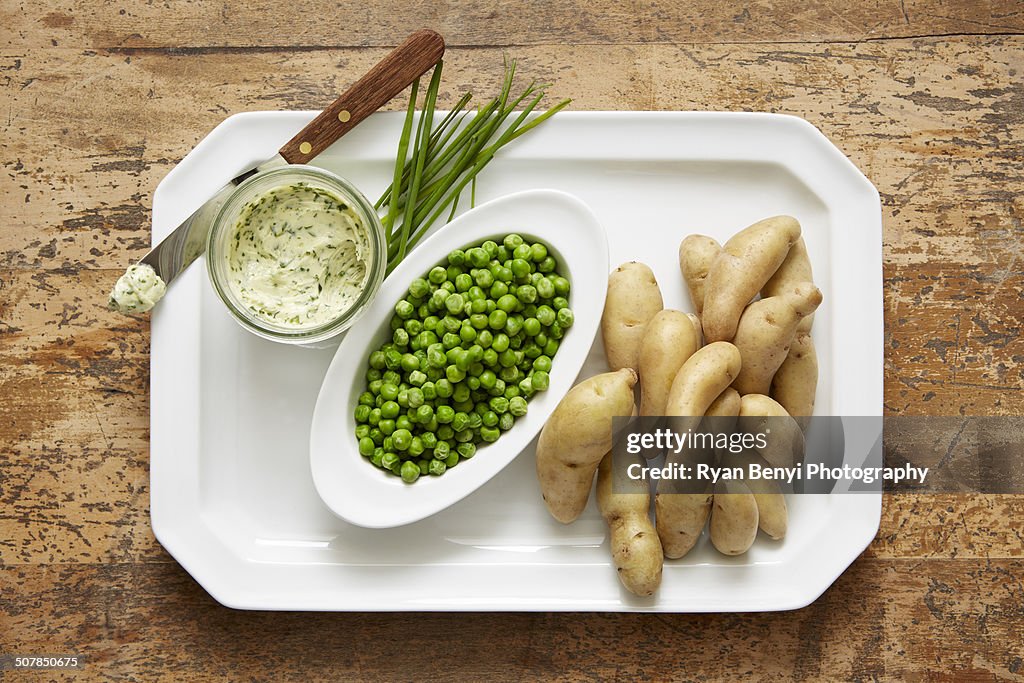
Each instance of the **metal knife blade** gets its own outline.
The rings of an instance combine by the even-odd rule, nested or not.
[[[279,153],[272,158],[238,175],[221,188],[199,208],[145,255],[139,262],[150,265],[165,283],[169,283],[205,251],[211,227],[221,207],[236,187],[247,179],[260,172],[288,164]]]

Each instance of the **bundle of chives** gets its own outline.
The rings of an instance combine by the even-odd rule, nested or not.
[[[463,190],[471,183],[471,202],[475,202],[476,177],[502,147],[540,124],[568,105],[571,100],[566,99],[531,119],[531,115],[545,95],[546,86],[533,82],[517,97],[510,101],[515,69],[515,60],[507,63],[501,93],[470,116],[466,107],[471,98],[469,93],[462,96],[448,114],[434,128],[433,119],[443,62],[436,65],[427,89],[422,113],[413,131],[419,83],[414,81],[399,143],[392,183],[376,203],[378,210],[387,203],[387,210],[382,219],[388,246],[388,273],[397,266],[443,213],[450,208],[449,220],[453,217]],[[506,125],[506,121],[525,100],[525,108]]]

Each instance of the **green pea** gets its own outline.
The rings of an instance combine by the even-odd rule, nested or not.
[[[489,410],[481,416],[482,420],[482,425],[485,427],[492,427],[496,426],[499,420],[497,413],[492,410]]]
[[[501,434],[500,428],[484,426],[480,430],[480,435],[483,441],[488,442],[492,442],[497,441]]]
[[[367,421],[370,425],[377,425],[381,418],[381,412],[379,408],[373,408],[368,416]]]
[[[481,329],[478,333],[476,341],[483,349],[489,348],[493,342],[493,333],[486,329]],[[485,327],[487,323],[487,319],[484,317]]]
[[[446,378],[440,379],[435,382],[435,388],[438,397],[443,399],[451,397],[453,392],[453,388],[451,383]]]
[[[431,292],[429,283],[423,278],[418,278],[413,280],[409,288],[409,293],[412,297],[421,298],[428,296]]]
[[[396,464],[401,462],[401,460],[397,453],[390,451],[383,453],[381,461],[381,466],[386,469],[390,469],[394,468]]]
[[[446,356],[443,350],[444,346],[441,344],[434,344],[427,350],[427,362],[430,367],[439,368],[443,368],[447,362]]]
[[[369,364],[371,368],[378,370],[384,369],[385,365],[385,358],[384,353],[378,350],[371,353],[369,359]]]
[[[355,435],[357,439],[361,439],[364,437],[369,437],[370,431],[370,426],[367,424],[358,424],[355,429]]]
[[[556,317],[555,311],[550,307],[546,305],[538,306],[537,313],[537,318],[543,327],[547,327],[555,323]]]
[[[402,347],[408,346],[410,339],[409,333],[404,328],[400,328],[393,331],[393,340],[396,345]]]
[[[468,417],[467,428],[475,430],[479,428],[482,424],[482,415],[474,410],[473,412],[468,413]],[[486,404],[478,404],[478,407],[482,407],[486,409]]]
[[[538,357],[533,361],[532,366],[535,371],[550,372],[552,367],[552,362],[551,358],[545,355],[543,355]]]
[[[475,279],[477,285],[484,289],[487,289],[491,287],[495,281],[495,275],[488,270],[484,269],[479,270]]]
[[[472,266],[479,268],[483,268],[488,264],[490,257],[486,251],[480,247],[476,247],[471,249],[466,253]]]
[[[555,340],[560,340],[564,335],[564,331],[560,324],[556,322],[548,328],[548,336]]]
[[[488,394],[492,396],[498,396],[503,395],[506,387],[506,383],[500,377],[495,381],[495,385],[492,389],[488,390]]]
[[[432,295],[429,303],[429,307],[436,311],[438,311],[442,309],[446,300],[451,294],[446,289],[438,288]]]
[[[397,417],[400,411],[400,407],[397,402],[391,400],[384,402],[380,409],[381,417],[387,419],[393,419]]]
[[[517,296],[522,304],[532,304],[538,300],[538,291],[533,285],[521,285],[517,290]]]
[[[382,461],[384,453],[382,449],[378,449],[371,458],[371,462],[374,466],[378,467],[382,467]]]
[[[554,276],[553,281],[555,286],[556,294],[562,297],[566,297],[570,290],[570,284],[568,280],[561,276]]]
[[[426,459],[419,459],[416,463],[419,468],[421,477],[429,474],[429,465],[430,461]]]
[[[532,385],[532,380],[528,377],[520,381],[518,385],[520,391],[523,395],[528,396],[532,395],[534,392]]]
[[[373,440],[367,436],[360,439],[359,438],[358,447],[360,454],[366,457],[369,457],[373,455],[376,445]]]
[[[523,238],[519,234],[511,233],[504,237],[502,244],[509,250],[513,250],[524,243]]]
[[[445,368],[445,375],[448,380],[454,384],[462,381],[466,375],[465,371],[461,370],[456,365],[450,365]]]
[[[402,299],[395,306],[395,314],[401,319],[406,319],[411,317],[415,312],[415,308],[408,300]]]
[[[470,302],[469,309],[469,315],[476,315],[485,314],[487,311],[487,305],[488,301],[485,299],[478,299]]]
[[[409,384],[419,387],[426,382],[428,378],[426,374],[419,370],[415,370],[409,374]]]
[[[426,401],[431,401],[435,400],[437,396],[436,391],[436,386],[433,382],[429,381],[424,383],[420,389],[423,396]]]
[[[475,438],[474,432],[467,430],[459,432],[455,432],[454,438],[457,443],[463,443],[471,441]]]
[[[464,324],[460,329],[459,334],[462,341],[467,342],[474,341],[477,336],[477,330],[470,324]]]
[[[461,457],[468,459],[472,458],[476,453],[476,445],[470,442],[459,443],[456,450]]]
[[[359,404],[354,411],[354,418],[357,423],[366,423],[372,410],[368,405]]]
[[[529,245],[525,244],[521,244],[513,250],[512,255],[513,260],[529,260],[531,257],[531,249]]]
[[[549,385],[549,374],[544,371],[534,371],[531,377],[531,382],[532,388],[536,391],[544,391],[548,389]]]
[[[457,452],[451,452],[444,461],[446,465],[449,469],[457,465],[460,457]]]
[[[497,361],[498,355],[492,344],[491,348],[487,348],[484,352],[482,359],[482,362],[485,367],[492,367],[496,365]]]
[[[436,444],[434,451],[435,458],[442,459],[446,458],[448,455],[450,450],[450,446],[448,442],[443,440],[439,440]]]
[[[517,396],[510,399],[508,407],[510,414],[516,417],[520,417],[526,414],[528,410],[528,405],[526,400],[519,396]]]
[[[531,266],[525,259],[519,258],[513,258],[510,268],[512,275],[518,280],[528,279],[531,272]],[[556,292],[558,287],[556,282]]]
[[[433,408],[429,405],[425,404],[416,409],[416,421],[422,424],[429,422],[434,416]]]
[[[503,333],[497,333],[494,337],[491,347],[493,350],[499,353],[506,351],[508,349],[510,341],[508,336]]]
[[[411,432],[407,429],[396,429],[394,433],[391,436],[392,442],[396,450],[403,451],[408,449],[412,439]]]
[[[411,441],[409,447],[408,452],[411,456],[416,457],[422,454],[425,450],[425,446],[420,436],[414,436]]]
[[[396,424],[396,429],[403,429],[411,431],[413,426],[412,422],[407,415],[401,415],[395,420]]]
[[[486,370],[479,376],[480,386],[485,389],[489,389],[493,387],[497,378],[494,372]]]
[[[376,445],[382,445],[386,437],[378,428],[372,427],[369,433],[369,437],[373,440]]]
[[[469,274],[461,273],[456,278],[455,280],[456,292],[467,292],[473,285],[473,279]]]
[[[464,431],[467,428],[469,419],[468,415],[464,412],[457,412],[454,417],[452,423],[452,428],[457,433]]]
[[[511,383],[507,383],[505,391],[503,395],[510,400],[515,397],[519,397],[521,393],[518,384]]]
[[[498,427],[502,432],[507,431],[511,429],[514,425],[515,421],[515,417],[511,413],[507,412],[500,416]]]
[[[471,390],[466,383],[461,382],[454,387],[452,399],[454,405],[457,406],[470,400]]]
[[[447,261],[449,265],[459,266],[463,266],[466,260],[466,253],[460,249],[455,249],[448,254]]]
[[[402,480],[407,483],[413,483],[420,477],[420,470],[417,464],[411,461],[407,461],[402,464],[400,472]]]
[[[443,425],[451,423],[455,416],[455,412],[449,405],[442,405],[437,407],[436,414],[436,418],[439,423]]]
[[[552,307],[557,311],[568,307],[568,303],[567,299],[561,296],[556,296],[552,301]]]
[[[507,313],[513,313],[519,305],[519,302],[516,297],[510,294],[506,294],[497,299],[496,304],[498,309]]]
[[[574,322],[574,316],[573,311],[569,308],[562,308],[557,313],[557,322],[563,329],[571,327]]]
[[[457,335],[447,331],[442,339],[442,344],[445,349],[448,350],[452,349],[461,345],[461,338]]]
[[[429,281],[434,284],[440,284],[447,279],[447,272],[445,268],[440,266],[436,266],[430,270],[428,277]]]
[[[543,351],[539,345],[534,342],[529,342],[522,347],[523,352],[526,357],[532,360],[542,355]]]
[[[507,321],[507,313],[500,309],[499,309],[492,312],[489,316],[489,327],[495,330],[500,330],[504,328]]]
[[[506,333],[509,337],[514,338],[519,334],[522,329],[523,322],[521,316],[515,315],[509,317],[504,328]]]
[[[415,355],[408,353],[403,356],[401,366],[405,372],[410,372],[414,370],[418,370],[420,366],[420,361]]]
[[[535,285],[538,297],[543,300],[549,300],[555,296],[555,289],[553,283],[547,278],[541,278]]]
[[[515,353],[512,349],[508,349],[500,354],[498,360],[500,365],[504,368],[513,367],[516,363],[516,357]]]
[[[440,319],[435,315],[431,315],[424,318],[423,322],[425,330],[429,331],[433,331]]]
[[[461,293],[455,293],[448,297],[445,302],[445,307],[448,312],[453,315],[461,312],[465,304],[465,300]]]
[[[428,473],[435,476],[440,476],[446,471],[447,467],[445,462],[434,457],[430,462],[428,466]]]
[[[423,331],[423,326],[420,320],[413,318],[412,319],[406,320],[404,324],[404,328],[410,336],[410,344],[416,341],[416,337]]]
[[[497,243],[492,240],[486,240],[481,246],[487,254],[489,258],[493,259],[496,256],[498,247]]]
[[[484,348],[478,344],[472,344],[467,350],[471,363],[478,363],[483,358]],[[479,371],[472,374],[478,375]]]
[[[533,243],[530,248],[530,260],[538,264],[543,262],[548,256],[548,249],[544,244],[538,243]]]
[[[503,367],[499,373],[499,377],[507,384],[519,381],[520,373],[518,368],[514,366],[509,367]]]
[[[557,263],[555,259],[549,255],[540,261],[537,266],[537,271],[544,273],[552,273],[557,267]]]
[[[544,354],[553,357],[557,351],[559,347],[559,342],[554,339],[550,339],[544,347]]]
[[[385,365],[388,370],[394,370],[400,367],[402,355],[400,351],[392,347],[385,351]]]

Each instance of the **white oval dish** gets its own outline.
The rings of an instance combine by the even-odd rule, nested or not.
[[[321,498],[334,513],[350,523],[369,528],[388,528],[412,523],[436,513],[461,500],[497,474],[528,446],[578,376],[594,341],[605,302],[609,265],[607,235],[597,218],[585,203],[571,194],[553,190],[529,190],[497,198],[458,217],[415,248],[385,281],[361,320],[344,337],[326,373],[313,414],[310,436],[310,456],[313,481]],[[566,333],[553,362],[549,389],[531,398],[528,413],[494,443],[480,446],[476,455],[439,476],[425,476],[410,485],[390,473],[376,468],[358,452],[353,413],[360,395],[364,390],[368,355],[386,340],[395,303],[404,296],[410,283],[444,260],[452,250],[476,245],[512,232],[546,243],[559,265],[559,271],[571,281],[570,305],[575,314],[575,323]]]

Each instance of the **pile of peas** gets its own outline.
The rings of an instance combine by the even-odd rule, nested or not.
[[[569,281],[557,272],[557,263],[544,244],[527,242],[518,234],[509,234],[499,243],[489,240],[478,246],[449,253],[445,264],[434,267],[426,276],[412,281],[406,297],[397,302],[390,324],[393,338],[368,356],[367,390],[360,395],[355,415],[359,452],[375,465],[413,483],[422,475],[440,475],[461,460],[474,457],[478,444],[494,442],[528,411],[527,399],[548,387],[552,362],[566,329],[572,326],[575,318],[568,304]]]

